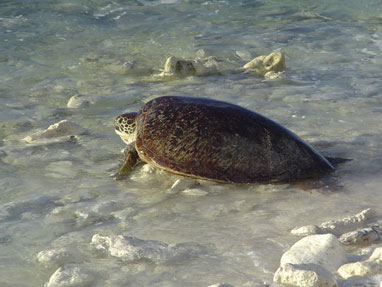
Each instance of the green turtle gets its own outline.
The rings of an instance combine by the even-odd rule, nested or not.
[[[115,119],[114,126],[116,132],[124,142],[130,145],[124,162],[116,177],[120,177],[131,171],[139,159],[170,172],[200,179],[204,179],[227,183],[283,182],[322,175],[333,171],[334,167],[328,160],[292,132],[273,121],[259,114],[239,106],[230,103],[204,98],[172,96],[162,96],[154,99],[146,103],[138,113],[128,113],[120,115]]]

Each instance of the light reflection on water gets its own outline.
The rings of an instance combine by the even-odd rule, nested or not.
[[[298,225],[314,224],[358,212],[368,206],[377,210],[382,199],[380,194],[382,113],[381,74],[381,22],[378,1],[348,1],[346,7],[339,1],[281,1],[60,1],[47,1],[3,1],[0,5],[0,194],[0,282],[5,286],[42,286],[54,272],[55,268],[44,268],[37,263],[36,254],[41,250],[70,246],[72,242],[87,251],[93,233],[123,234],[170,243],[196,242],[213,247],[212,254],[172,266],[140,266],[124,265],[111,257],[102,261],[85,251],[81,260],[102,274],[98,286],[120,286],[127,281],[136,286],[202,286],[225,281],[237,286],[271,281],[281,255],[296,239],[289,235],[289,230]],[[268,185],[234,186],[201,182],[202,188],[208,192],[204,197],[166,192],[178,177],[162,172],[145,173],[142,166],[134,172],[131,181],[114,182],[108,176],[117,166],[123,144],[113,131],[112,124],[114,117],[123,112],[137,110],[145,101],[160,95],[180,95],[209,97],[236,103],[261,113],[288,127],[327,155],[347,157],[354,159],[340,168],[336,175],[341,190],[334,192],[316,190],[307,192],[290,185]],[[222,76],[194,77],[168,81],[155,76],[163,66],[166,58],[172,55],[185,58],[214,57],[222,70],[236,69],[250,59],[280,48],[286,55],[287,81],[266,82],[248,74],[226,74]],[[26,145],[20,139],[63,119],[71,119],[88,130],[76,140],[46,144]],[[77,94],[94,95],[95,103],[85,108],[67,109],[66,104],[70,97]],[[78,214],[90,211],[98,214],[94,220],[85,219]],[[107,275],[111,269],[115,275]]]

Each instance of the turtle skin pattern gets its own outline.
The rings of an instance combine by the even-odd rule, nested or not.
[[[140,157],[144,160],[169,171],[193,177],[201,178],[230,183],[246,183],[288,181],[324,174],[334,170],[333,166],[315,150],[290,131],[271,120],[261,115],[236,105],[224,102],[201,98],[185,97],[169,97],[156,98],[145,104],[139,112],[136,119],[137,129],[136,149]]]

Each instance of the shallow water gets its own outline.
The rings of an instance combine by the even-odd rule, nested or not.
[[[380,217],[382,174],[382,8],[379,1],[337,1],[183,1],[173,0],[151,1],[48,1],[6,0],[0,4],[0,286],[43,286],[59,266],[44,267],[36,261],[38,252],[48,249],[66,247],[81,251],[76,263],[98,274],[92,286],[206,286],[219,282],[226,282],[236,286],[255,286],[271,282],[282,253],[297,240],[288,232],[295,226],[314,224],[356,213],[367,207],[374,208]],[[198,186],[200,193],[173,193],[168,190],[179,177],[141,166],[134,171],[129,181],[114,181],[108,175],[118,168],[123,143],[113,131],[113,118],[123,112],[137,110],[146,101],[160,95],[202,96],[236,103],[267,116],[284,125],[309,142],[325,155],[350,158],[354,160],[339,167],[336,173],[323,179],[316,189],[305,191],[290,184],[235,186],[201,181]],[[107,235],[126,235],[169,243],[195,242],[205,247],[205,252],[196,256],[181,258],[174,264],[123,263],[118,258],[101,256],[92,249],[90,242],[95,233]],[[228,72],[223,75],[166,80],[156,76],[170,55],[185,58],[214,57],[222,71],[236,69],[258,55],[267,54],[278,49],[286,55],[287,75],[285,80],[268,81],[250,74]],[[73,120],[88,131],[71,141],[27,144],[21,139],[63,119]],[[94,97],[94,103],[85,108],[73,109],[65,108],[69,98],[77,94],[85,94]]]

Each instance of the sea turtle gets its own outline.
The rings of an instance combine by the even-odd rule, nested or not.
[[[139,159],[170,172],[196,178],[228,183],[246,183],[291,181],[325,174],[334,170],[333,165],[324,157],[292,132],[273,121],[259,114],[236,105],[226,102],[203,98],[176,96],[162,96],[154,99],[146,103],[138,113],[128,113],[120,115],[115,119],[114,126],[116,132],[124,142],[130,145],[126,158],[117,176],[122,176],[130,172]]]

